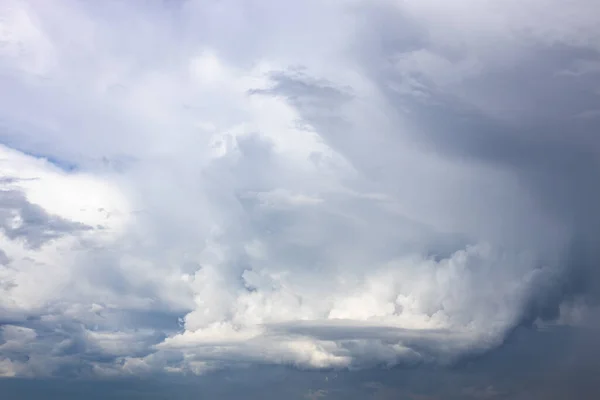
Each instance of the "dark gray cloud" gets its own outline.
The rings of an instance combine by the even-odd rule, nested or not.
[[[28,201],[26,197],[22,192],[15,190],[2,190],[0,193],[0,228],[5,235],[10,239],[17,239],[22,240],[31,248],[35,249],[52,240],[64,236],[91,229],[90,227],[78,222],[73,222],[63,218],[49,214],[41,207]]]
[[[600,215],[597,205],[600,201],[600,192],[596,183],[600,178],[600,142],[597,133],[600,128],[600,120],[592,115],[600,106],[597,69],[580,67],[597,65],[600,54],[591,42],[586,46],[558,41],[544,43],[541,37],[519,44],[519,37],[510,37],[508,32],[501,39],[517,50],[519,56],[513,63],[502,60],[485,60],[485,54],[469,54],[467,49],[455,49],[455,53],[431,40],[425,30],[421,30],[420,44],[410,49],[395,40],[403,36],[403,32],[397,33],[393,24],[386,24],[385,20],[370,32],[371,40],[394,44],[370,52],[367,69],[392,107],[418,129],[411,133],[415,139],[438,152],[459,159],[471,159],[487,164],[497,165],[515,174],[522,184],[532,195],[539,206],[555,216],[568,231],[573,241],[566,261],[568,272],[563,282],[559,282],[561,295],[548,301],[561,302],[560,296],[568,297],[576,293],[598,297],[598,249]],[[457,81],[447,85],[418,70],[410,71],[395,68],[385,61],[395,57],[409,58],[419,52],[444,61]],[[481,56],[479,69],[471,73],[460,72],[461,61]],[[395,88],[406,86],[408,81],[419,89],[399,91]],[[583,1],[577,4],[584,7],[591,3]]]
[[[10,261],[10,259],[2,249],[0,249],[0,264],[4,266],[6,266]]]

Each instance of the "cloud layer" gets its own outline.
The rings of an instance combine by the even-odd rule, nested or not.
[[[380,365],[446,364],[496,348],[519,325],[536,321],[578,322],[599,293],[596,266],[600,219],[598,113],[600,21],[591,1],[517,1],[297,2],[243,1],[101,2],[66,1],[45,3],[11,0],[0,5],[0,299],[0,374],[8,376],[74,375],[113,376],[161,373],[201,373],[218,368],[259,364],[282,364],[308,368],[363,368]]]

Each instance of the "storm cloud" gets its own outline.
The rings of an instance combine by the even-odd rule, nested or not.
[[[0,6],[0,375],[22,377],[170,377],[215,373],[253,366],[338,371],[400,368],[418,374],[500,356],[522,330],[533,336],[544,329],[589,332],[598,329],[600,222],[600,16],[591,0],[461,1],[207,1],[105,2],[8,0]],[[503,389],[468,382],[455,395],[476,398],[507,398]],[[591,370],[593,362],[569,341],[564,347],[583,370]],[[331,396],[330,388],[312,387],[307,399]],[[598,348],[594,335],[585,334],[585,348]],[[381,381],[372,389],[385,399]],[[557,375],[564,364],[553,358]]]

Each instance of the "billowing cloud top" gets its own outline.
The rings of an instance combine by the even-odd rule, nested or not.
[[[444,364],[495,348],[518,325],[540,321],[578,322],[598,293],[600,280],[594,270],[600,239],[600,139],[600,16],[591,0],[419,1],[159,1],[151,2],[6,0],[0,9],[0,376],[188,374],[257,363],[294,365],[303,368],[364,368],[377,365]]]

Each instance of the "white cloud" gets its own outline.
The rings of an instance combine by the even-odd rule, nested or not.
[[[306,368],[341,368],[426,361],[443,363],[497,346],[563,276],[572,227],[529,179],[555,171],[538,169],[539,148],[521,148],[511,101],[522,97],[517,85],[494,82],[494,74],[513,71],[526,46],[538,49],[550,43],[592,47],[593,17],[585,17],[583,32],[573,27],[585,15],[585,2],[579,0],[567,21],[555,9],[540,22],[522,15],[542,8],[541,2],[528,1],[521,10],[515,4],[465,1],[451,5],[441,2],[245,2],[233,1],[151,4],[69,1],[38,7],[27,1],[8,1],[0,23],[0,83],[8,89],[0,97],[0,314],[3,329],[0,359],[1,375],[33,375],[75,368],[74,360],[84,360],[85,373],[105,375],[203,371],[245,363],[284,363]],[[486,125],[459,125],[478,118],[501,124],[501,139],[485,148]],[[536,121],[544,116],[542,108],[523,100],[523,121]],[[517,149],[508,156],[494,158],[506,148]],[[449,100],[456,100],[456,109],[445,109]],[[496,95],[485,90],[508,88]],[[396,17],[407,23],[398,28]]]

